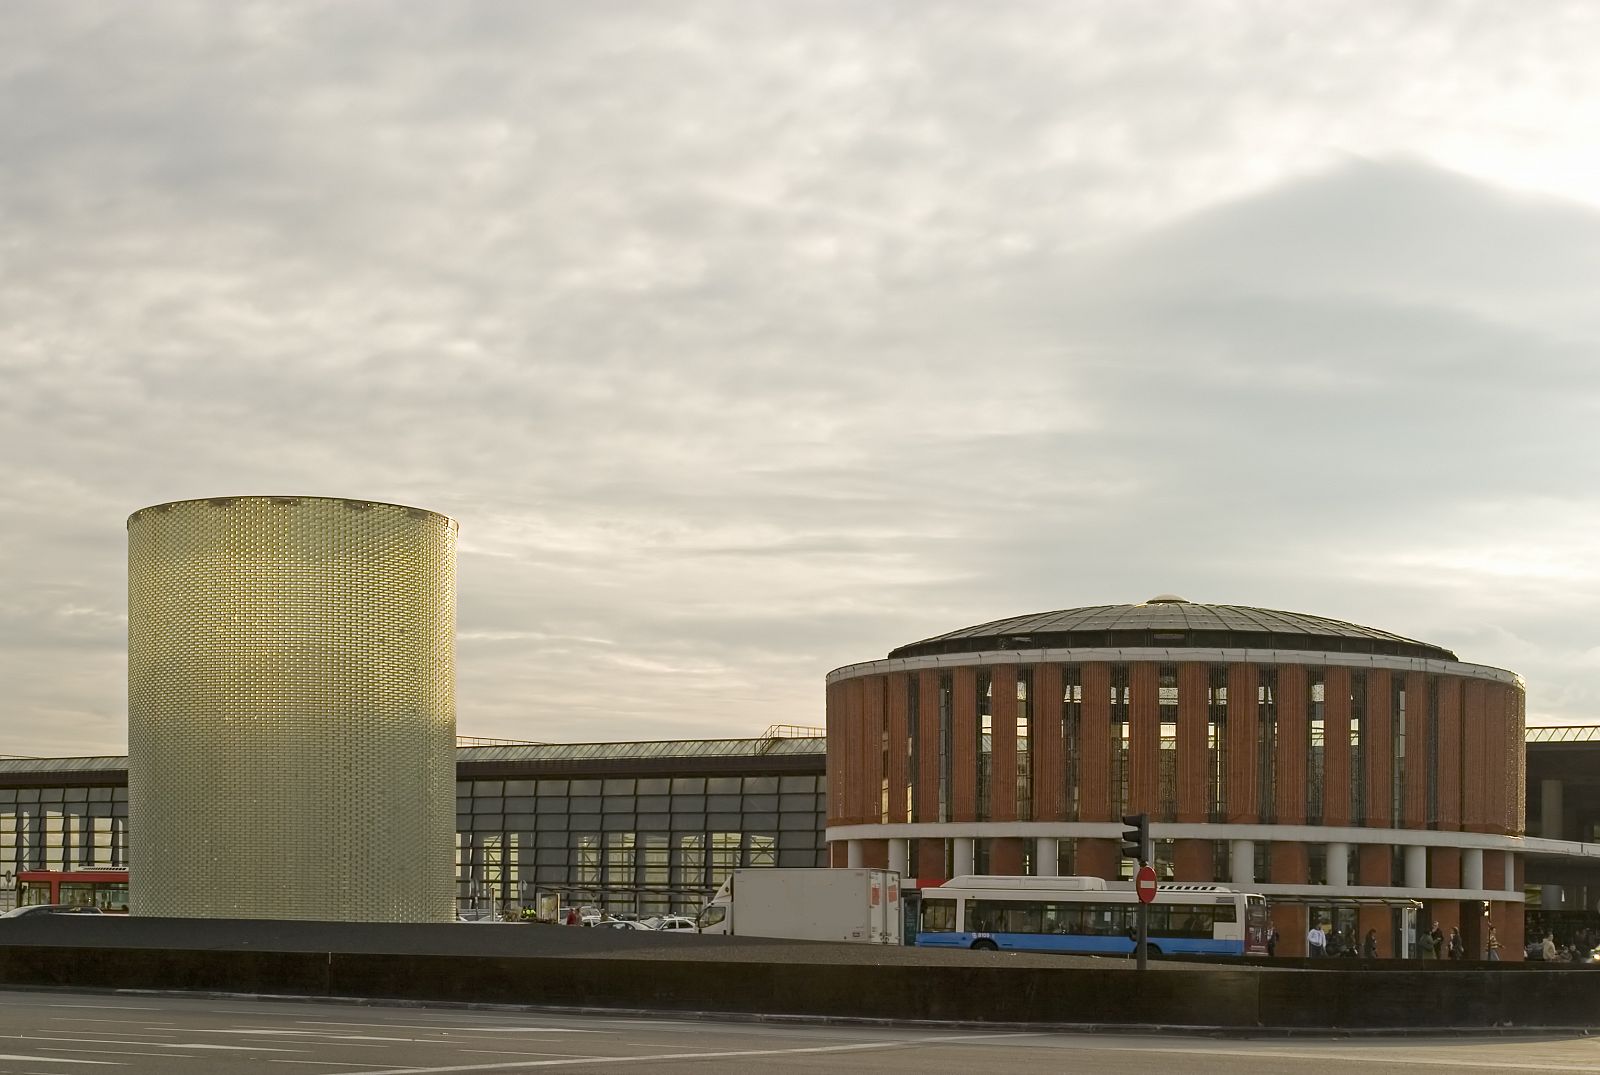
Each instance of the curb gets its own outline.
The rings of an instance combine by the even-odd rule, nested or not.
[[[1595,1033],[1594,1027],[1562,1025],[1354,1028],[1328,1027],[1241,1027],[1177,1024],[1050,1023],[907,1020],[865,1017],[650,1009],[618,1007],[523,1005],[460,1001],[175,990],[7,985],[3,991],[185,999],[239,1000],[263,1003],[318,1004],[424,1010],[505,1012],[608,1018],[639,1018],[781,1025],[852,1026],[889,1028],[1116,1035],[1149,1035],[1227,1039],[1359,1039],[1461,1037],[1509,1038],[1558,1034],[1587,1038]]]

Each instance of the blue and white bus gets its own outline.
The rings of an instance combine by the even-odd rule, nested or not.
[[[1125,956],[1133,952],[1138,900],[1132,888],[1107,889],[1104,879],[1083,877],[1011,877],[973,875],[956,877],[939,886],[921,890],[920,921],[916,941],[918,946],[1038,951]],[[1148,937],[1149,954],[1265,955],[1268,924],[1265,898],[1216,884],[1169,883],[1159,885],[1150,910]]]

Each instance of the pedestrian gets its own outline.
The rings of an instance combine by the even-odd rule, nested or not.
[[[1458,928],[1453,926],[1450,935],[1448,945],[1448,959],[1453,960],[1460,960],[1465,958],[1464,943]]]
[[[1326,954],[1327,939],[1323,927],[1319,924],[1314,922],[1308,931],[1306,936],[1309,956],[1313,958],[1323,958]]]
[[[579,926],[581,923],[581,917],[577,908],[573,907],[569,909],[565,922],[566,926]]]
[[[1278,940],[1278,932],[1275,926],[1269,925],[1266,937],[1266,946],[1268,957],[1274,957]]]
[[[1543,960],[1547,962],[1553,962],[1557,960],[1558,954],[1556,946],[1554,941],[1553,934],[1547,932],[1543,940],[1541,947],[1541,955]]]
[[[1491,923],[1488,927],[1488,932],[1486,944],[1487,950],[1487,959],[1490,961],[1500,961],[1499,949],[1500,945],[1495,926]]]
[[[1444,945],[1445,939],[1438,921],[1434,921],[1429,936],[1429,957],[1437,959],[1444,957]]]
[[[1368,959],[1373,959],[1377,958],[1377,937],[1375,929],[1369,928],[1363,940],[1362,949],[1362,957]]]

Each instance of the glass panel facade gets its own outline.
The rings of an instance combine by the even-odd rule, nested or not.
[[[1016,745],[1016,780],[1015,817],[1021,821],[1032,820],[1032,789],[1031,741],[1032,727],[1030,704],[1031,700],[1032,669],[1020,669],[1016,689],[1017,732]]]
[[[17,889],[10,879],[23,870],[64,870],[125,867],[127,862],[127,796],[113,797],[118,788],[50,787],[0,790],[0,875],[10,875],[0,887],[0,911],[16,905]]]
[[[977,675],[977,738],[975,754],[977,761],[976,784],[976,820],[987,821],[991,818],[990,802],[993,768],[992,743],[992,691],[993,687],[991,674],[985,671]]]
[[[1258,747],[1259,801],[1261,822],[1268,823],[1275,822],[1277,710],[1276,706],[1277,668],[1264,667],[1258,673]]]
[[[1177,668],[1173,665],[1161,665],[1159,669],[1158,703],[1159,713],[1159,794],[1158,819],[1169,822],[1176,819],[1178,755],[1177,728],[1179,705],[1179,686]]]
[[[1208,675],[1207,809],[1209,821],[1223,823],[1227,810],[1227,727],[1228,705],[1227,666],[1211,666]],[[1223,873],[1216,876],[1225,877],[1230,875]]]
[[[695,912],[731,869],[756,866],[825,867],[823,798],[825,778],[812,773],[780,776],[709,776],[627,779],[495,782],[473,781],[460,811],[474,823],[458,845],[459,908],[513,912],[534,905],[537,891],[559,891],[567,903],[591,904],[613,912]],[[518,793],[515,813],[494,809],[510,807],[512,783]],[[547,782],[568,789],[566,797],[544,787]]]
[[[1323,818],[1326,744],[1324,672],[1320,669],[1308,670],[1307,724],[1307,781],[1306,819],[1309,824],[1320,824]]]

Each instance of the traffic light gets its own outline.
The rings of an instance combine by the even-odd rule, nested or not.
[[[1148,814],[1141,813],[1133,815],[1123,815],[1121,820],[1125,828],[1121,837],[1121,857],[1134,860],[1141,864],[1149,862],[1150,839]]]

